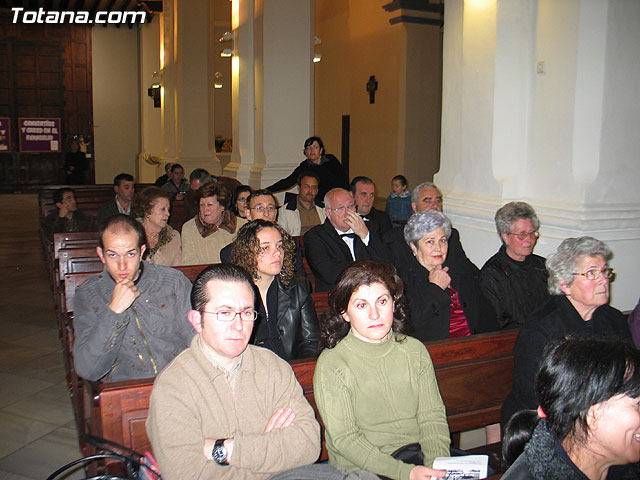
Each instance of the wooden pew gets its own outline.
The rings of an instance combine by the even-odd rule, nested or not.
[[[447,418],[451,434],[485,426],[498,422],[501,406],[511,388],[513,365],[512,350],[518,330],[500,332],[425,343],[434,363],[441,394],[447,410]],[[150,450],[151,446],[144,427],[154,379],[141,380],[99,385],[95,384],[91,404],[91,433],[112,440],[139,451]],[[306,398],[318,413],[313,395],[313,375],[315,368],[315,358],[291,361],[295,375],[302,386]],[[320,460],[327,460],[327,454],[323,441],[323,448]]]
[[[53,237],[53,259],[57,260],[59,250],[63,248],[94,247],[98,245],[99,241],[98,236],[98,232],[69,232],[65,233],[55,233]]]
[[[78,209],[88,216],[97,217],[97,213],[101,204],[111,199],[115,196],[112,184],[102,184],[98,185],[93,185],[71,186],[74,191]],[[41,222],[50,212],[55,210],[56,208],[53,198],[54,191],[64,186],[48,186],[40,189],[39,194],[39,216]],[[172,200],[171,215],[168,223],[175,229],[180,231],[185,220],[184,215],[184,201]],[[154,184],[136,184],[135,186],[137,193]],[[51,240],[43,238],[44,243]]]

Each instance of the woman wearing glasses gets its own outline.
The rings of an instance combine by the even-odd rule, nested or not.
[[[482,293],[477,276],[478,269],[470,262],[462,260],[447,263],[448,241],[451,234],[451,225],[449,219],[442,213],[436,210],[426,210],[412,215],[404,229],[404,237],[414,254],[414,258],[397,266],[404,283],[411,313],[412,335],[422,341],[460,337],[497,330],[495,314],[491,305]]]
[[[252,343],[268,348],[286,360],[310,357],[317,355],[317,320],[315,308],[306,279],[294,277],[295,264],[295,244],[293,240],[279,224],[259,219],[243,226],[239,231],[232,250],[231,259],[232,263],[244,268],[251,276],[256,287],[256,308],[259,318],[253,331]]]
[[[539,220],[533,208],[525,202],[509,202],[496,212],[495,221],[498,234],[502,241],[502,245],[498,252],[488,260],[481,269],[480,282],[483,293],[492,304],[496,312],[500,329],[520,327],[531,312],[548,302],[547,280],[548,276],[544,258],[532,253],[538,238]]]
[[[514,369],[512,390],[503,404],[501,419],[503,427],[516,411],[524,409],[536,409],[537,403],[534,388],[534,379],[539,366],[544,348],[552,340],[570,335],[586,335],[593,334],[618,338],[631,344],[632,340],[626,320],[620,311],[608,305],[610,282],[614,271],[607,265],[612,256],[611,250],[602,242],[593,237],[566,238],[547,260],[546,265],[549,272],[549,291],[552,295],[547,304],[532,314],[521,328],[514,347]]]

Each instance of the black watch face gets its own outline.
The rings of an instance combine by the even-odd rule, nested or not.
[[[226,464],[227,453],[227,449],[222,445],[215,447],[212,452],[212,456],[215,462],[219,464]]]

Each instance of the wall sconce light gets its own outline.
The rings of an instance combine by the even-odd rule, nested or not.
[[[231,49],[223,49],[220,53],[220,57],[224,57],[222,58],[228,57],[232,57],[233,53],[233,50]]]
[[[318,53],[316,53],[313,58],[313,63],[319,63],[321,61],[322,57],[322,55]]]
[[[225,31],[221,37],[219,38],[219,42],[227,42],[232,40],[233,38],[233,33],[229,31]]]
[[[153,100],[154,108],[161,108],[161,85],[157,84],[153,84],[148,90],[148,96],[152,98]]]
[[[221,73],[219,72],[215,72],[214,75],[214,89],[219,89],[223,88],[223,83],[222,81],[223,77]]]

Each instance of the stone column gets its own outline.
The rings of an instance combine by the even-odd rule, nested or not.
[[[312,133],[312,73],[313,13],[311,0],[234,0],[232,8],[232,23],[235,45],[233,63],[233,137],[234,147],[231,161],[224,170],[226,175],[235,176],[241,181],[256,186],[266,186],[289,174],[303,159],[303,142]]]
[[[634,128],[640,121],[640,102],[635,79],[640,78],[640,31],[640,3],[588,0],[565,2],[547,0],[453,0],[446,3],[443,73],[443,99],[441,169],[434,179],[445,195],[445,211],[460,231],[466,252],[479,268],[500,246],[493,222],[494,211],[509,200],[528,201],[536,210],[543,226],[536,253],[547,257],[565,237],[591,235],[607,243],[615,255],[611,264],[618,272],[610,304],[623,310],[633,308],[640,294],[635,279],[640,266],[640,189],[636,188],[640,174],[640,138]]]

